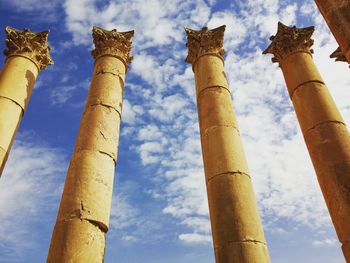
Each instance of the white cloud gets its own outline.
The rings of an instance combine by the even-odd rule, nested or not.
[[[53,89],[50,94],[50,99],[52,104],[55,105],[63,104],[67,102],[73,95],[73,92],[80,86],[76,85],[69,85],[67,86],[60,86]]]
[[[179,235],[179,239],[187,243],[211,243],[211,236],[207,235],[202,235],[194,233],[191,233],[187,234],[181,234]]]
[[[136,204],[134,199],[140,197],[134,193],[141,190],[140,186],[130,181],[119,182],[118,177],[117,178],[117,182],[116,191],[114,191],[113,196],[110,220],[110,230],[108,233],[107,238],[112,240],[115,238],[121,240],[123,245],[127,245],[136,242],[143,242],[147,243],[158,239],[162,235],[158,233],[161,223],[158,217],[154,218],[152,211],[148,210],[140,209],[138,205]]]
[[[317,247],[331,246],[335,246],[339,244],[339,241],[333,238],[328,238],[321,240],[317,240],[313,241],[313,245]]]
[[[196,11],[201,11],[202,16],[195,16],[194,24],[203,23],[209,14],[209,10],[207,5],[203,0],[189,1],[179,1],[153,0],[145,2],[140,0],[134,0],[133,2],[125,1],[111,1],[102,8],[97,8],[97,0],[86,0],[82,1],[66,0],[64,5],[67,16],[66,21],[66,25],[68,29],[73,35],[74,44],[82,44],[89,45],[92,25],[96,24],[111,29],[115,27],[121,31],[135,29],[137,33],[134,40],[135,47],[140,50],[151,47],[171,44],[175,41],[180,42],[183,38],[183,28],[184,24],[189,24],[189,17]]]
[[[123,102],[122,118],[122,122],[129,124],[134,124],[140,121],[139,119],[142,114],[143,114],[143,110],[141,106],[137,105],[131,105],[131,103],[126,99],[124,99]]]
[[[36,0],[4,0],[2,4],[6,4],[11,6],[16,9],[18,9],[15,11],[43,11],[43,10],[47,11],[51,11],[55,8],[61,3],[57,0],[53,0],[45,2]]]
[[[49,221],[49,215],[51,212],[51,220],[53,220],[57,209],[58,201],[62,187],[58,187],[64,178],[66,168],[65,164],[66,160],[62,153],[57,149],[52,148],[42,143],[38,143],[36,139],[31,135],[18,135],[0,182],[0,245],[8,254],[3,254],[1,260],[13,259],[16,255],[20,257],[21,253],[26,250],[35,247],[39,242],[39,236],[33,231],[33,227],[44,224],[48,224],[53,226],[53,221]]]
[[[243,42],[247,35],[247,30],[243,22],[245,22],[232,12],[228,11],[224,12],[217,12],[213,14],[207,24],[207,28],[215,28],[224,25],[226,25],[224,41],[224,46],[226,50],[234,49]]]
[[[138,139],[142,141],[155,140],[159,140],[163,135],[160,131],[158,127],[155,125],[147,125],[139,130],[138,135]]]

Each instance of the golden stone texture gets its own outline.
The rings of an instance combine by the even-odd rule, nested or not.
[[[224,70],[223,54],[224,56],[223,41],[225,26],[210,30],[204,28],[199,31],[186,28],[187,38],[187,45],[189,53],[185,61],[191,63],[195,76],[197,101],[202,149],[212,230],[216,262],[219,263],[270,262],[265,239],[258,211],[247,164],[231,100],[231,96]]]
[[[350,0],[315,0],[317,5],[328,25],[332,33],[339,44],[339,48],[335,52],[331,54],[331,58],[336,58],[336,61],[346,61],[350,64]]]
[[[289,28],[279,23],[277,35],[271,39],[274,40],[264,53],[270,53],[274,55],[283,72],[289,93],[314,167],[324,197],[339,239],[342,244],[343,253],[348,263],[350,260],[350,226],[348,222],[350,215],[350,197],[349,193],[350,185],[350,139],[349,134],[342,117],[315,65],[310,52],[311,45],[304,43],[312,43],[310,32],[311,28],[303,28],[299,29],[295,27]],[[283,48],[288,45],[295,48]],[[300,48],[304,44],[304,50]]]
[[[122,33],[115,30],[109,31],[94,26],[93,35],[95,49],[91,54],[96,58],[93,75],[85,108],[82,118],[75,148],[68,170],[56,223],[53,233],[47,263],[87,263],[102,263],[104,259],[105,243],[105,235],[108,230],[113,188],[114,171],[117,160],[117,151],[119,139],[119,131],[121,116],[124,81],[128,63],[133,59],[130,54],[133,31]]]
[[[48,31],[36,33],[25,29],[22,31],[9,27],[5,27],[6,37],[6,43],[7,49],[3,52],[7,57],[3,68],[0,75],[0,163],[0,177],[2,173],[17,130],[27,106],[36,79],[40,70],[45,69],[48,64],[53,64],[52,60],[49,53],[50,49],[47,41],[48,35]]]

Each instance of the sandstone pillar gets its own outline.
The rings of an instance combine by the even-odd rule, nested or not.
[[[231,96],[224,70],[223,49],[224,26],[211,30],[204,28],[199,31],[186,28],[188,53],[186,62],[191,63],[195,75],[197,103],[203,156],[210,215],[216,262],[221,263],[270,262],[265,239],[257,207],[252,185],[236,120],[231,100]]]
[[[350,63],[350,0],[315,0],[317,5],[339,45],[339,48],[330,56],[335,58],[340,61],[346,61]]]
[[[127,32],[108,31],[94,26],[93,31],[93,40],[96,48],[91,53],[95,60],[94,70],[89,92],[79,131],[75,148],[68,170],[56,223],[54,228],[47,263],[100,263],[104,262],[105,240],[105,235],[108,230],[112,196],[114,173],[117,157],[117,150],[119,138],[119,130],[121,118],[123,89],[125,76],[128,64],[132,59],[130,54],[133,31]]]
[[[6,37],[6,45],[7,49],[4,52],[6,59],[5,64],[0,73],[0,177],[3,170],[9,154],[16,132],[27,106],[36,78],[40,70],[45,69],[48,64],[53,64],[52,60],[49,53],[50,49],[47,41],[48,35],[48,31],[36,33],[25,29],[22,31],[9,27],[5,27]]]
[[[314,30],[313,27],[304,28],[288,27],[279,22],[276,36],[271,37],[272,42],[263,54],[270,53],[274,55],[273,62],[278,62],[283,72],[290,97],[294,106],[297,117],[324,197],[339,239],[342,244],[342,248],[347,261],[350,262],[350,226],[349,222],[350,214],[350,197],[349,193],[350,185],[350,139],[348,131],[342,117],[339,112],[330,94],[313,61],[311,47],[313,43],[311,36]]]

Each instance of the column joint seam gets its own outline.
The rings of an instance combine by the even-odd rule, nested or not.
[[[296,88],[295,88],[290,96],[290,97],[292,101],[294,94],[296,91],[296,90],[305,85],[311,83],[318,83],[326,86],[326,85],[323,81],[319,80],[310,80],[306,81],[296,86]]]
[[[217,88],[221,88],[227,90],[229,92],[230,96],[231,94],[230,90],[226,87],[221,85],[214,85],[206,87],[199,92],[197,96],[197,101],[199,98],[199,97],[202,93],[204,91],[208,89]]]
[[[192,69],[195,74],[195,66],[199,60],[201,58],[205,56],[213,56],[217,57],[222,61],[223,65],[223,67],[225,63],[223,57],[214,52],[209,52],[202,54],[198,56],[192,64]]]
[[[212,125],[214,126],[207,127],[204,131],[204,135],[206,135],[208,131],[209,130],[210,130],[216,127],[230,127],[237,131],[237,132],[240,137],[240,132],[237,126],[235,125]]]
[[[213,176],[207,180],[206,184],[207,184],[215,178],[220,176],[227,175],[244,175],[248,177],[250,180],[251,178],[252,177],[248,174],[244,172],[238,171],[230,171],[228,172],[220,173]]]
[[[237,241],[228,241],[222,244],[215,246],[216,248],[221,247],[227,244],[238,243],[258,243],[262,244],[266,246],[267,245],[266,242],[261,241],[252,239],[245,239],[247,240]]]

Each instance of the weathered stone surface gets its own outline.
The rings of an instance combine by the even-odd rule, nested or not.
[[[214,248],[215,252],[215,256],[218,262],[231,263],[235,263],[246,262],[253,263],[268,262],[269,258],[268,250],[267,249],[266,244],[258,242],[252,242],[232,242],[225,245],[216,247]]]
[[[227,80],[223,65],[223,60],[222,60],[216,56],[210,55],[204,55],[199,58],[194,66],[194,72],[204,72],[206,73],[199,77],[199,74],[195,74],[195,78],[196,86],[197,96],[199,96],[201,92],[208,88],[217,86],[225,88],[229,91],[228,83]]]
[[[124,33],[119,33],[115,30],[109,31],[100,28],[94,27],[93,36],[96,49],[91,53],[96,59],[93,75],[87,100],[81,122],[75,148],[68,171],[56,224],[54,230],[47,262],[68,263],[72,262],[79,263],[87,262],[100,263],[104,262],[105,235],[108,230],[111,205],[113,188],[114,170],[117,159],[117,151],[119,140],[119,132],[122,108],[122,100],[126,68],[132,57],[130,55],[132,31]]]
[[[299,122],[303,132],[305,132],[320,124],[328,122],[337,122],[344,123],[344,121],[338,110],[334,101],[325,85],[317,82],[308,82],[295,90],[292,101],[296,112],[298,117]]]
[[[253,241],[265,243],[265,239],[263,231],[260,224],[260,219],[258,213],[256,213],[257,209],[255,198],[250,177],[248,175],[239,173],[226,173],[215,177],[208,182],[207,185],[208,192],[212,193],[208,198],[211,207],[215,207],[221,213],[211,213],[211,217],[212,229],[215,234],[213,237],[214,239],[214,244],[219,247],[226,244],[234,242],[246,242]]]
[[[291,40],[287,58],[283,55],[279,61],[298,119],[323,194],[339,239],[342,244],[348,244],[350,241],[350,227],[348,223],[350,216],[350,140],[349,133],[339,112],[326,86],[323,82],[315,65],[309,54],[305,54],[294,42],[300,42],[297,37]],[[348,249],[343,249],[345,257],[349,260]],[[308,39],[303,39],[307,43],[311,38],[311,34]],[[291,28],[297,32],[299,29]]]
[[[40,69],[44,69],[48,64],[52,64],[49,52],[50,49],[47,42],[48,31],[37,33],[31,32],[27,29],[20,31],[6,26],[6,43],[7,49],[3,52],[7,57],[3,68],[0,75],[0,148],[5,152],[1,154],[0,161],[0,177],[5,166],[6,161],[18,127],[28,104],[31,93]]]
[[[203,157],[206,179],[208,181],[214,177],[226,173],[241,173],[245,174],[249,176],[249,172],[240,136],[237,129],[231,127],[219,126],[215,126],[205,132],[201,134]]]
[[[65,262],[70,263],[100,263],[104,261],[105,245],[105,234],[92,222],[86,220],[74,219],[65,221],[57,222],[54,230],[50,247],[47,263],[61,263]],[[61,242],[62,239],[66,242]]]
[[[88,98],[86,104],[90,106],[98,105],[102,105],[110,107],[116,110],[121,117],[122,110],[122,103],[123,91],[125,75],[125,67],[123,63],[120,59],[114,57],[108,56],[103,56],[98,59],[95,64],[94,77],[92,80]],[[99,88],[91,88],[95,86]]]
[[[60,212],[58,216],[58,221],[63,221],[72,218],[77,218],[89,220],[95,222],[107,233],[108,228],[113,188],[114,170],[114,161],[107,155],[94,151],[82,150],[73,154],[68,171],[63,195],[61,203]]]
[[[223,35],[225,27],[224,26],[211,30],[204,28],[199,31],[186,28],[189,53],[185,62],[191,63],[195,74],[197,101],[203,157],[207,188],[216,262],[221,263],[233,263],[255,262],[264,263],[270,262],[263,231],[258,212],[242,144],[238,129],[224,68],[223,57],[224,53],[223,44]]]
[[[8,154],[6,150],[1,147],[0,148],[0,174],[1,174],[3,170],[5,165],[8,158]]]
[[[213,87],[207,89],[199,94],[197,101],[198,109],[198,113],[200,121],[200,127],[204,134],[206,133],[207,129],[216,126],[221,126],[237,128],[238,126],[235,115],[234,110],[232,106],[231,98],[230,94],[228,90],[221,87]]]
[[[0,98],[0,129],[1,133],[0,142],[0,147],[4,150],[6,151],[11,148],[11,145],[14,138],[14,134],[16,133],[19,123],[19,118],[21,118],[23,112],[21,108],[11,100],[1,97]]]
[[[315,0],[316,3],[328,25],[330,29],[338,43],[340,47],[338,51],[335,52],[330,56],[336,58],[336,61],[346,61],[350,63],[350,9],[350,1],[346,0]]]
[[[334,58],[335,60],[336,61],[347,62],[347,59],[345,53],[344,54],[340,48],[339,46],[330,56],[330,58]]]
[[[315,82],[324,83],[324,82],[318,70],[308,67],[308,63],[312,63],[312,58],[310,54],[302,52],[297,52],[298,54],[294,56],[287,57],[283,60],[280,63],[283,73],[285,80],[289,83],[288,88],[288,93],[292,99],[294,91],[300,87],[300,86],[310,82]],[[304,62],[307,61],[307,63]]]
[[[104,106],[99,105],[95,106],[89,106],[85,109],[78,134],[75,149],[76,152],[83,150],[89,150],[103,153],[109,155],[115,162],[117,157],[117,147],[119,139],[120,120],[120,116],[114,109]]]
[[[39,73],[35,64],[31,61],[27,59],[20,56],[14,56],[7,59],[7,60],[2,73],[0,77],[0,96],[11,100],[19,106],[25,111],[27,105],[36,79]]]
[[[350,262],[350,242],[347,243],[342,245],[342,250],[346,260],[346,262]]]

